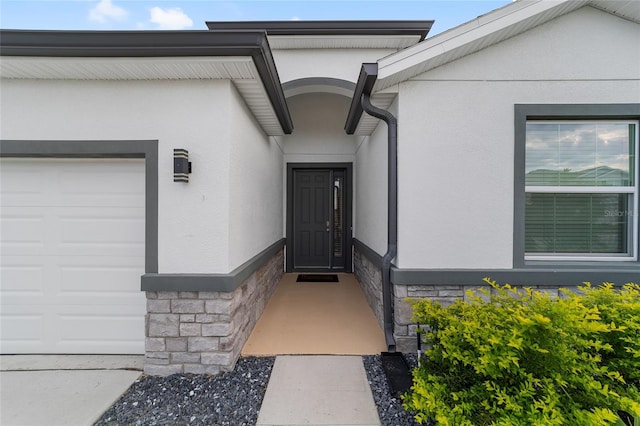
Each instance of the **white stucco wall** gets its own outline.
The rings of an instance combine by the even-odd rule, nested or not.
[[[0,130],[1,139],[46,140],[159,140],[159,273],[223,273],[229,271],[229,148],[231,123],[239,120],[237,112],[230,118],[229,100],[233,90],[230,81],[63,81],[2,80]],[[173,182],[173,148],[186,148],[194,165],[189,184]]]
[[[509,40],[431,71],[400,85],[399,106],[399,252],[395,263],[403,268],[511,268],[513,263],[514,120],[514,104],[528,103],[553,104],[606,103],[640,103],[640,26],[591,8],[584,8]]]
[[[283,153],[277,139],[266,136],[253,118],[239,94],[233,89],[229,104],[230,122],[230,163],[229,228],[229,270],[233,270],[284,236],[283,227]]]
[[[350,98],[339,95],[327,93],[309,93],[288,98],[287,101],[294,125],[294,133],[282,137],[285,162],[351,162],[355,161],[356,137],[345,133],[344,126],[350,104]]]

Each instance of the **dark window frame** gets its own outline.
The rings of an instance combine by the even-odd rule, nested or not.
[[[526,124],[528,120],[612,120],[617,119],[640,120],[640,104],[516,104],[514,114],[514,179],[513,268],[547,268],[552,267],[572,269],[600,269],[627,270],[640,267],[640,256],[634,261],[580,260],[525,260],[525,203],[526,197],[525,184]],[[635,247],[636,253],[640,247]]]

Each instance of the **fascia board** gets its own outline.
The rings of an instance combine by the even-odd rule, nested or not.
[[[415,35],[424,39],[433,24],[433,20],[330,20],[326,21],[318,20],[307,20],[293,21],[210,21],[206,22],[207,27],[213,31],[263,31],[271,35],[295,36],[300,35],[334,35],[338,36],[351,35],[364,35],[368,36],[383,35]]]
[[[468,53],[466,47],[473,43],[477,43],[481,48],[488,47],[482,44],[486,40],[489,46],[545,22],[536,18],[544,16],[548,19],[581,7],[588,4],[588,0],[564,0],[560,1],[552,0],[521,0],[508,5],[433,37],[397,53],[378,60],[379,69],[378,77],[374,91],[383,89],[399,82],[394,77],[400,75],[404,79],[412,77],[443,63],[437,59],[448,55],[447,62],[457,59]],[[431,61],[433,66],[429,67]]]
[[[383,36],[356,35],[338,36],[325,35],[319,36],[315,36],[301,35],[291,36],[269,35],[270,44],[274,50],[313,49],[390,49],[394,51],[415,45],[422,39],[416,35],[410,36],[399,35]]]
[[[0,46],[0,56],[42,56],[65,57],[138,57],[203,56],[249,56],[252,50],[261,47],[264,33],[255,32],[233,33],[213,33],[209,31],[58,31],[2,30],[0,34],[2,42]]]

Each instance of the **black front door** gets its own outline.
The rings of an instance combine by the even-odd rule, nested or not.
[[[350,193],[347,180],[350,170],[345,167],[294,167],[290,164],[288,179],[289,194],[288,213],[288,270],[308,271],[337,270],[343,271],[350,269],[350,212],[349,203]]]
[[[330,170],[295,170],[294,175],[294,263],[296,268],[330,268],[330,215],[331,209],[330,174]]]

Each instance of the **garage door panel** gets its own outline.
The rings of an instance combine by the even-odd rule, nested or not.
[[[135,196],[135,201],[139,201],[139,196],[144,194],[144,179],[139,179],[144,177],[144,169],[138,168],[139,160],[123,160],[115,164],[111,165],[108,170],[98,170],[93,166],[91,162],[86,162],[77,166],[72,169],[62,169],[57,173],[58,183],[60,187],[60,193],[64,195],[71,194],[78,194],[91,195],[100,194],[100,198],[109,197],[121,198],[119,197]],[[89,180],[93,183],[89,189],[84,183]],[[132,203],[126,203],[127,206]]]
[[[0,328],[2,335],[0,350],[6,354],[31,352],[36,353],[41,352],[44,348],[45,333],[44,330],[44,315],[40,314],[32,314],[4,312],[3,306],[3,312],[0,317],[1,323]]]
[[[41,200],[46,192],[46,171],[32,167],[30,160],[15,159],[11,161],[3,161],[2,166],[3,170],[2,181],[0,181],[0,189],[3,199],[3,205],[27,205],[35,200]]]
[[[33,255],[37,256],[52,255],[105,255],[116,254],[132,256],[144,256],[144,208],[119,209],[69,208],[23,207],[3,207],[0,225],[2,230],[0,237],[3,255]],[[26,212],[27,217],[19,217],[20,211]]]
[[[88,295],[103,294],[107,293],[115,296],[121,294],[133,300],[139,299],[145,301],[144,293],[140,291],[140,280],[138,275],[139,271],[137,267],[125,267],[127,266],[105,268],[101,266],[63,266],[60,268],[61,280],[61,285],[60,292],[65,294],[76,293],[83,293]]]
[[[97,264],[93,256],[76,258],[74,264],[63,264],[69,258],[62,256],[42,257],[43,262],[39,264],[22,263],[24,256],[3,256],[3,263],[0,269],[0,286],[2,293],[3,306],[11,304],[24,304],[24,298],[39,296],[56,297],[59,293],[81,292],[87,295],[113,293],[113,295],[123,295],[133,300],[145,300],[145,295],[140,290],[140,278],[141,274],[140,265],[144,263],[144,257],[102,256],[103,264]]]
[[[99,216],[60,216],[60,238],[59,243],[60,249],[69,251],[78,250],[86,254],[85,250],[89,250],[91,255],[96,249],[101,255],[106,250],[113,251],[115,255],[124,249],[133,254],[144,254],[144,221],[139,218],[141,211],[139,211],[136,218],[135,215],[120,217],[113,215],[109,217]]]
[[[13,250],[22,248],[41,249],[45,247],[46,230],[45,219],[41,216],[32,215],[19,217],[19,213],[17,208],[7,207],[3,205],[0,215],[0,242],[3,254],[14,254]]]
[[[145,183],[144,168],[141,164],[142,160],[133,159],[125,160],[107,160],[31,159],[13,159],[3,162],[3,179],[0,186],[3,198],[3,206],[87,206],[91,207],[102,206],[144,206]]]
[[[144,330],[145,323],[144,318],[139,315],[140,306],[122,306],[122,311],[115,315],[107,306],[94,306],[90,312],[83,306],[68,306],[65,310],[70,313],[58,316],[60,335],[58,346],[66,352],[83,353],[123,353],[123,348],[128,349],[128,352],[139,353],[144,353],[144,341],[140,337],[140,330]]]
[[[1,352],[9,353],[144,353],[144,318],[146,311],[146,298],[140,287],[140,277],[144,272],[145,251],[144,194],[144,160],[22,159],[3,159],[1,168],[0,203],[2,261],[0,265],[2,316]]]
[[[32,296],[44,295],[43,291],[44,285],[44,278],[45,274],[43,266],[38,264],[27,264],[20,265],[15,263],[12,265],[4,265],[0,266],[0,286],[3,300],[8,297],[10,297],[14,294]]]

